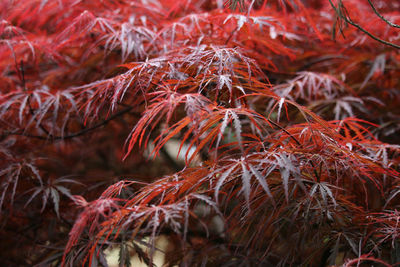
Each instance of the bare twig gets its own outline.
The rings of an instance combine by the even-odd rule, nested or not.
[[[340,10],[340,9],[335,6],[332,1],[333,0],[329,0],[329,2],[332,7],[335,11],[337,15],[347,23],[355,27],[373,39],[384,44],[395,48],[400,49],[400,45],[395,44],[382,39],[374,35],[368,31],[358,24],[352,21],[349,16],[345,16]],[[342,8],[344,8],[343,3],[342,5],[340,0],[339,5]]]
[[[384,21],[389,25],[392,27],[399,28],[400,28],[400,25],[393,23],[389,21],[380,14],[375,7],[371,1],[372,0],[368,0],[369,3],[374,12],[378,17]]]

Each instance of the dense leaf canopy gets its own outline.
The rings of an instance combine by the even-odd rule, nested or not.
[[[153,264],[160,236],[169,243],[163,250],[166,266],[356,266],[360,264],[389,266],[400,262],[400,193],[400,3],[396,1],[370,0],[273,0],[269,1],[171,0],[0,0],[0,262],[6,266],[109,266],[111,251],[119,250],[119,266],[129,266],[134,255],[149,266]]]

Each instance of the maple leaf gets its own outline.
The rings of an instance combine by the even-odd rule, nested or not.
[[[50,197],[52,199],[54,206],[54,210],[59,218],[59,211],[60,193],[64,195],[73,200],[75,199],[71,194],[69,189],[65,187],[62,183],[70,183],[83,185],[78,182],[67,177],[60,177],[53,180],[49,180],[46,184],[42,183],[38,186],[27,191],[26,193],[33,192],[28,200],[25,205],[25,207],[29,205],[35,197],[42,193],[42,204],[41,213],[44,210]]]
[[[0,171],[0,177],[2,177],[1,187],[0,204],[0,208],[2,208],[7,195],[10,194],[10,199],[9,203],[12,207],[13,204],[18,185],[20,181],[23,176],[25,171],[28,171],[30,178],[36,180],[42,185],[42,178],[39,171],[33,162],[28,161],[24,161],[20,162],[15,162],[10,164],[5,168]]]

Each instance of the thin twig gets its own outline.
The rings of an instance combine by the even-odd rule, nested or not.
[[[360,26],[360,25],[354,22],[348,17],[344,16],[335,6],[332,2],[332,0],[329,0],[329,2],[332,7],[340,18],[341,18],[347,23],[355,27],[373,39],[384,44],[395,48],[400,49],[400,46],[382,39],[374,35]]]
[[[134,107],[129,107],[127,108],[122,110],[114,114],[108,118],[101,122],[91,127],[87,128],[84,129],[80,131],[69,135],[63,136],[51,136],[50,140],[61,140],[70,139],[86,134],[86,133],[105,125],[112,120],[132,110],[133,108]],[[45,140],[47,140],[50,138],[43,136],[37,135],[33,135],[22,132],[7,132],[9,133],[5,133],[5,135],[18,135]]]
[[[393,23],[389,21],[380,14],[375,7],[371,1],[372,0],[368,0],[369,3],[371,7],[377,16],[384,21],[389,25],[392,27],[399,28],[400,28],[400,25]]]

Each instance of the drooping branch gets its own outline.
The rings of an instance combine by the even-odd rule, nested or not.
[[[365,29],[361,26],[353,21],[352,21],[350,17],[345,15],[348,12],[342,12],[342,8],[344,10],[346,9],[340,0],[337,8],[333,3],[332,0],[328,0],[331,6],[335,11],[337,15],[347,23],[355,27],[373,39],[379,42],[384,44],[395,48],[400,49],[400,45],[398,45],[382,39],[376,36],[370,32]]]
[[[368,2],[376,15],[385,22],[392,27],[399,28],[400,28],[400,25],[393,23],[389,21],[384,17],[379,12],[375,7],[371,1],[372,0],[368,0]]]

